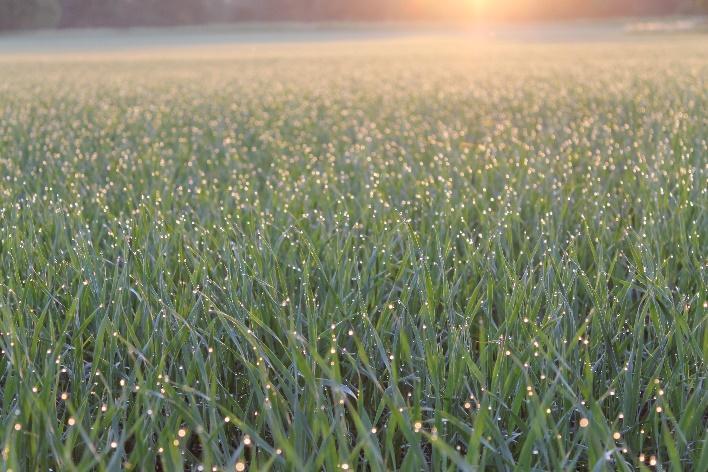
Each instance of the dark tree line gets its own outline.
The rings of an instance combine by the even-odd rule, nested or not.
[[[360,21],[429,19],[439,17],[458,18],[466,0],[411,1],[407,0],[0,0],[0,30],[40,28],[159,26],[194,24],[214,22],[261,21],[318,21],[339,20]],[[511,19],[548,19],[576,16],[590,17],[624,15],[661,15],[679,13],[706,12],[707,0],[520,0],[526,8],[518,10],[517,18],[511,15]]]

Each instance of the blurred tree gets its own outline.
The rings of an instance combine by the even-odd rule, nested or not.
[[[693,13],[708,14],[708,0],[687,0],[685,3],[687,13],[688,12]]]
[[[61,13],[61,8],[58,0],[0,0],[0,30],[40,28],[49,28],[54,27],[58,24]]]
[[[472,18],[475,14],[494,19],[517,20],[587,17],[659,15],[679,13],[708,13],[708,0],[486,0],[475,3],[475,0],[203,0],[0,0],[0,30],[54,27],[112,27],[195,24],[207,22],[264,21],[275,20],[296,21],[361,20],[365,21],[405,19],[453,19]]]

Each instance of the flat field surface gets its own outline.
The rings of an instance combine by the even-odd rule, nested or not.
[[[708,58],[705,35],[615,35],[569,42],[433,35],[184,45],[102,50],[38,51],[0,54],[0,458],[3,470],[348,470],[584,470],[662,468],[706,471],[707,244]]]

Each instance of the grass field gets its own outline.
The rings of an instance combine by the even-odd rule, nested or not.
[[[708,238],[708,53],[705,36],[683,34],[571,43],[395,38],[79,53],[0,55],[0,441],[3,470],[407,470],[707,470],[706,330]]]

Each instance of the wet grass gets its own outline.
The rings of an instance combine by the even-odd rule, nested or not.
[[[422,42],[274,46],[147,56],[12,58],[0,63],[0,441],[3,470],[212,470],[391,470],[583,470],[664,468],[690,470],[708,469],[706,441],[706,252],[708,59],[702,38],[683,37],[605,44],[517,45]]]

